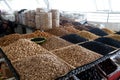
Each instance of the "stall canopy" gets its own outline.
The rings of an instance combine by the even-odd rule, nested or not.
[[[8,12],[12,12],[21,10],[22,9],[35,10],[37,8],[45,8],[46,10],[53,9],[57,9],[62,12],[69,12],[76,13],[80,13],[80,15],[82,15],[86,18],[87,18],[88,21],[107,22],[107,23],[110,22],[120,22],[120,9],[119,9],[120,7],[119,2],[120,4],[120,0],[0,0],[0,10]],[[78,16],[77,14],[77,18],[79,18]],[[71,16],[73,16],[72,14]]]
[[[0,0],[0,9],[9,10],[18,10],[26,8],[27,9],[34,9],[38,7],[45,8],[47,8],[51,9],[49,8],[57,9],[65,11],[79,11],[83,12],[98,11],[102,11],[100,10],[105,11],[107,10],[112,11],[120,11],[119,6],[119,4],[120,0]]]

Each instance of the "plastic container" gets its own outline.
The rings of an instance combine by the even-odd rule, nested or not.
[[[39,14],[40,18],[39,16],[40,24],[40,28],[42,31],[47,30],[52,28],[52,14],[49,12],[50,13],[42,12]]]
[[[102,72],[103,70],[105,74],[108,75],[112,73],[117,70],[117,65],[110,59],[106,59],[106,60],[98,64],[98,65],[102,70]]]
[[[37,37],[39,38],[34,38],[30,40],[33,41],[38,44],[41,44],[45,42],[46,40],[46,39],[42,37]]]
[[[60,18],[60,14],[58,10],[54,9],[53,9],[49,12],[52,12],[52,19],[56,19],[59,20]]]
[[[60,26],[59,23],[60,20],[58,19],[52,19],[52,28],[55,28]]]

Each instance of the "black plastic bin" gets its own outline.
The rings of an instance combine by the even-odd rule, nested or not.
[[[117,71],[117,65],[110,59],[106,59],[106,60],[98,64],[99,67],[103,70],[106,75],[108,75],[115,71],[116,69]]]
[[[76,77],[77,77],[81,80],[100,80],[104,78],[103,74],[102,76],[98,69],[94,66],[95,67],[91,67],[91,68],[86,70],[82,72],[77,74]]]

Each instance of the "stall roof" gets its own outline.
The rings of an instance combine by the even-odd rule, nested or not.
[[[65,11],[80,11],[84,12],[97,11],[115,11],[120,12],[119,6],[120,6],[119,4],[120,0],[0,0],[0,9],[11,10],[11,9],[14,10],[19,10],[24,8],[29,9],[34,9],[38,7],[42,8],[57,9]],[[7,8],[5,6],[6,4]]]

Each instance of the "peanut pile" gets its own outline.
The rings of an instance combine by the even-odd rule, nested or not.
[[[73,44],[69,42],[62,39],[58,37],[54,37],[56,36],[49,38],[48,38],[45,43],[44,42],[41,46],[47,49],[48,50],[52,50],[57,49],[71,45]]]
[[[66,30],[62,28],[52,28],[54,29],[50,29],[45,32],[47,32],[57,36],[63,36],[71,33]]]
[[[7,35],[1,38],[0,39],[0,46],[3,47],[1,46],[6,46],[16,41],[21,38],[21,35],[19,34],[10,34],[12,35]]]
[[[108,34],[114,34],[115,32],[107,28],[103,28],[102,30],[106,32]]]
[[[87,64],[91,62],[96,60],[97,59],[101,57],[101,55],[86,49],[87,48],[80,47],[82,46],[74,45],[70,45],[72,46],[65,47],[60,49],[54,50],[51,52],[53,53],[64,60],[71,65],[76,67],[81,66],[85,64]]]
[[[100,37],[90,32],[84,30],[79,32],[76,34],[80,35],[80,36],[90,40],[98,39],[96,38]]]
[[[48,51],[42,47],[35,43],[29,40],[25,39],[19,39],[19,40],[5,47],[2,47],[3,50],[7,56],[11,61],[15,61],[23,58],[27,58],[27,57],[39,54],[48,53]]]
[[[55,56],[48,54],[41,54],[39,55],[30,57],[20,60],[13,62],[12,63],[16,70],[19,72],[21,80],[54,80],[59,77],[66,74],[68,72],[72,69],[74,68],[72,67],[69,65],[68,65],[62,61],[62,60]]]
[[[47,38],[53,36],[53,35],[46,32],[42,32],[38,30],[32,33],[26,34],[24,34],[21,36],[24,38],[28,38],[41,37],[46,37]]]
[[[120,35],[116,34],[113,34],[106,36],[107,37],[120,41]]]
[[[76,29],[72,26],[68,26],[66,27],[67,26],[63,27],[64,29],[72,33],[76,33],[80,32],[80,31]]]

